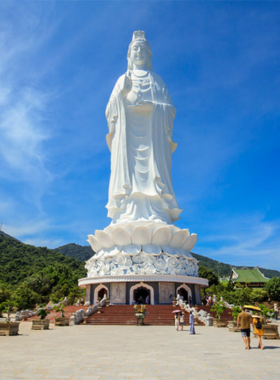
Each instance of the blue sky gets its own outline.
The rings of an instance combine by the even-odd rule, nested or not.
[[[176,225],[198,234],[199,241],[193,251],[219,261],[237,265],[257,265],[280,270],[280,208],[279,204],[280,184],[279,168],[280,114],[280,2],[170,1],[1,1],[0,6],[0,218],[3,230],[26,243],[52,248],[72,242],[86,246],[87,235],[110,224],[105,207],[107,199],[110,170],[110,157],[105,138],[107,131],[105,108],[115,82],[126,69],[126,52],[134,30],[145,30],[152,49],[154,71],[162,77],[166,83],[177,111],[174,127],[174,139],[179,145],[173,156],[173,184],[180,207],[184,210]]]

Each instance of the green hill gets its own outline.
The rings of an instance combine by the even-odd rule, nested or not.
[[[67,256],[74,258],[80,261],[86,261],[94,255],[95,253],[91,248],[90,246],[83,246],[73,243],[68,244],[54,249],[56,251]]]
[[[24,244],[17,240],[0,233],[0,303],[4,301],[8,298],[15,301],[21,309],[29,307],[33,307],[38,303],[47,303],[50,299],[54,302],[58,302],[62,298],[67,296],[73,299],[81,294],[81,290],[77,287],[78,279],[86,276],[86,271],[84,267],[84,262],[66,256],[53,250],[42,247],[35,247],[31,245]]]

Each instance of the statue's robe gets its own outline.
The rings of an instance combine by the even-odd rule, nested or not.
[[[178,206],[172,185],[171,171],[172,161],[171,156],[177,146],[172,140],[173,122],[176,112],[166,86],[161,78],[151,71],[149,75],[151,85],[150,90],[153,106],[150,112],[144,113],[135,113],[132,108],[128,108],[126,101],[121,94],[125,83],[125,74],[119,78],[114,88],[106,109],[106,117],[108,122],[109,132],[106,138],[108,146],[111,152],[111,173],[109,189],[109,199],[106,207],[108,211],[108,217],[112,218],[112,223],[146,220],[161,222],[170,224],[177,220],[182,210]]]

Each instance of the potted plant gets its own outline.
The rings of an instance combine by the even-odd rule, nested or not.
[[[137,319],[137,325],[144,325],[144,320],[146,313],[146,307],[145,305],[141,305],[139,308],[136,304],[134,307],[136,319]]]
[[[54,305],[53,310],[57,312],[61,312],[61,316],[56,318],[55,319],[55,326],[69,326],[69,318],[66,318],[64,314],[64,308],[65,308],[64,304],[59,305],[61,306],[55,306]]]
[[[234,319],[233,321],[228,321],[228,325],[230,333],[231,332],[240,332],[240,328],[237,329],[237,320],[238,316],[241,312],[241,308],[239,306],[236,306],[232,307],[232,313],[231,313]]]
[[[106,298],[106,307],[109,307],[110,301],[110,300],[107,296]]]
[[[37,316],[41,318],[32,320],[32,330],[42,330],[49,329],[49,325],[50,321],[49,319],[46,319],[46,317],[50,312],[45,309],[44,306],[40,306],[43,307],[38,311]]]
[[[219,301],[211,307],[210,311],[215,313],[215,317],[213,320],[213,326],[216,327],[227,327],[228,322],[226,318],[221,318],[221,316],[223,313],[227,308],[223,303],[222,301]]]
[[[12,310],[16,307],[15,303],[9,300],[0,304],[0,335],[9,336],[14,335],[18,335],[19,327],[20,322],[12,322],[10,321],[10,317]],[[7,318],[4,318],[2,312],[7,313]]]

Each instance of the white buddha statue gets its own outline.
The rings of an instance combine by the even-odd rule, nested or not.
[[[150,47],[145,37],[145,33],[141,31],[135,31],[129,47],[127,56],[128,64],[128,71],[119,78],[114,88],[106,109],[106,117],[108,122],[109,132],[106,138],[111,154],[111,173],[109,189],[109,200],[107,205],[108,215],[112,220],[112,225],[137,221],[150,221],[171,224],[177,220],[182,210],[178,206],[172,185],[171,171],[172,161],[171,156],[177,146],[172,140],[173,122],[176,112],[165,84],[161,78],[153,72],[152,68]]]

